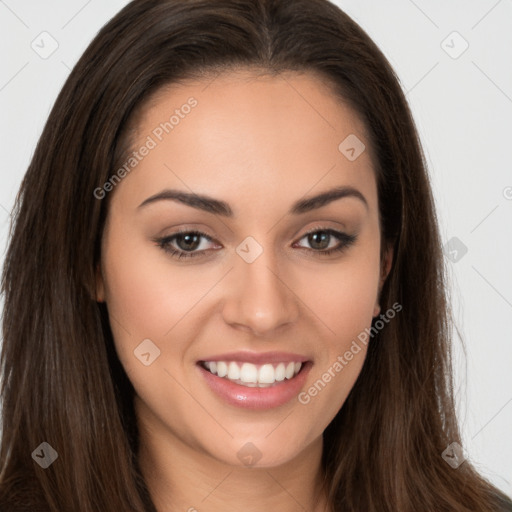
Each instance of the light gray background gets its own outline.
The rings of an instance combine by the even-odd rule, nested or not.
[[[465,357],[460,341],[455,339],[457,396],[467,455],[490,480],[510,495],[512,490],[512,349],[510,322],[512,318],[512,31],[512,0],[414,0],[337,0],[338,4],[364,28],[384,52],[397,72],[412,108],[422,139],[432,178],[444,243],[455,237],[459,240],[446,253],[452,284],[452,301],[456,320],[466,346]],[[9,215],[16,193],[50,109],[71,68],[102,25],[128,2],[122,0],[0,0],[0,106],[1,110],[0,223],[1,265],[8,233]],[[32,42],[43,50],[51,48],[50,36],[39,36],[45,30],[58,44],[56,51],[44,60],[31,47]],[[468,248],[463,256],[460,243]]]

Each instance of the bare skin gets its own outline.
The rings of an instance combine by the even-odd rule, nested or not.
[[[103,240],[97,300],[107,302],[117,353],[136,391],[135,406],[141,437],[140,462],[158,512],[268,510],[325,512],[329,510],[321,481],[322,433],[341,407],[360,373],[366,353],[365,346],[336,374],[331,367],[380,312],[378,295],[391,263],[391,250],[382,255],[376,182],[364,125],[315,75],[290,73],[274,77],[257,75],[249,70],[223,74],[214,80],[175,85],[159,92],[143,113],[137,127],[134,148],[139,148],[150,135],[158,143],[114,189]],[[215,355],[238,351],[256,353],[279,351],[304,355],[312,364],[302,391],[306,391],[331,368],[331,380],[304,404],[296,397],[283,405],[262,410],[237,407],[214,393],[200,373],[198,362]],[[233,216],[208,212],[170,199],[140,204],[166,188],[203,195],[228,203]],[[177,259],[154,240],[172,236],[180,229],[206,233],[193,251],[199,256]],[[338,198],[301,214],[289,213],[293,204],[337,187],[348,187],[360,193]],[[198,104],[158,141],[155,129],[192,96]],[[350,134],[355,134],[368,147],[355,161],[348,160],[337,147]],[[146,367],[133,352],[147,338],[161,351],[159,357]],[[252,237],[263,252],[250,264],[236,250],[247,237]],[[239,455],[245,445],[255,452],[250,466]],[[326,229],[356,237],[351,243],[325,233]],[[174,238],[170,250],[186,252],[183,238]],[[321,252],[337,247],[343,250],[326,255]],[[323,232],[325,245],[318,245],[319,232]]]

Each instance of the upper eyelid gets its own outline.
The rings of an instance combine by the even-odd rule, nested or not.
[[[174,241],[177,236],[188,234],[196,234],[207,239],[209,241],[218,243],[215,238],[199,230],[191,229],[187,229],[183,230],[180,230],[170,235],[166,236],[160,238],[161,241],[165,241],[169,242]],[[309,230],[303,233],[300,237],[296,238],[294,243],[301,240],[310,234],[323,231],[328,232],[334,235],[334,236],[347,234],[336,229],[327,227],[314,227]],[[190,254],[197,252],[204,252],[202,251],[190,251]]]

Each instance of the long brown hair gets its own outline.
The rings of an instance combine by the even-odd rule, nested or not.
[[[343,407],[324,433],[323,464],[330,502],[335,511],[495,511],[506,499],[476,472],[468,461],[455,470],[440,456],[449,443],[461,442],[454,411],[450,355],[450,320],[445,294],[443,258],[431,191],[415,126],[397,79],[382,53],[358,25],[327,0],[133,0],[99,32],[71,73],[54,106],[22,184],[13,213],[10,241],[2,277],[2,292],[5,296],[1,361],[3,418],[0,452],[0,508],[56,512],[72,510],[86,512],[155,511],[137,462],[138,438],[132,402],[133,389],[116,356],[105,306],[95,301],[95,271],[100,255],[100,242],[109,200],[98,200],[92,192],[110,179],[128,142],[126,128],[149,96],[166,84],[193,77],[209,77],[228,69],[253,68],[276,74],[287,70],[316,73],[360,115],[369,133],[378,186],[380,214],[384,242],[394,244],[395,254],[391,271],[381,293],[382,310],[397,302],[404,307],[398,316],[372,338],[362,372]],[[43,470],[30,455],[44,441],[58,452],[58,462]]]

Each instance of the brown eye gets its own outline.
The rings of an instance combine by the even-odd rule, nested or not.
[[[212,239],[207,235],[205,233],[193,231],[183,231],[162,238],[158,238],[153,240],[158,246],[173,257],[180,259],[183,258],[204,256],[211,248],[219,248],[218,244],[214,243]]]
[[[200,244],[201,239],[201,235],[194,233],[190,233],[186,234],[180,234],[175,237],[175,242],[179,249],[186,251],[193,251],[197,249]]]
[[[307,250],[320,256],[324,256],[343,251],[355,242],[357,237],[355,235],[351,235],[331,229],[317,229],[306,234],[299,240],[305,240],[309,247],[300,244],[300,241],[298,247]]]
[[[308,242],[313,249],[324,250],[328,248],[330,240],[332,235],[326,231],[318,231],[308,235]]]

